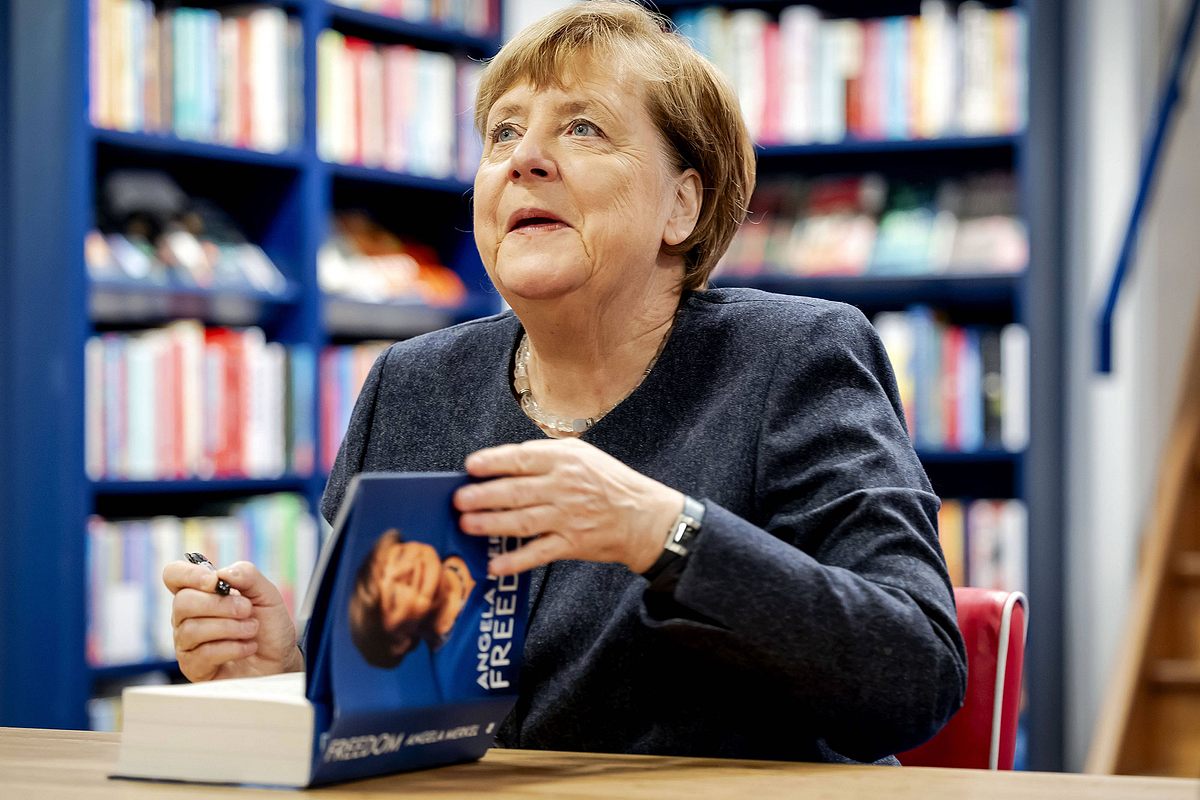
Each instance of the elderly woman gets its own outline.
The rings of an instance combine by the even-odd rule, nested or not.
[[[890,364],[870,324],[847,305],[745,290],[705,290],[707,279],[743,217],[755,181],[752,146],[729,84],[660,19],[632,3],[598,0],[569,7],[534,24],[506,45],[484,71],[475,111],[485,147],[474,190],[474,236],[486,269],[513,311],[393,344],[367,378],[323,499],[323,513],[332,520],[351,476],[363,470],[466,470],[484,481],[464,488],[455,497],[464,530],[472,534],[529,536],[529,545],[490,563],[497,575],[532,570],[531,614],[519,702],[499,732],[499,744],[524,748],[814,760],[876,760],[920,743],[934,733],[962,703],[965,656],[935,528],[937,500],[907,438]],[[244,595],[224,598],[206,591],[212,574],[182,563],[168,567],[180,666],[192,680],[300,669],[294,630],[274,587],[245,562],[219,572]]]

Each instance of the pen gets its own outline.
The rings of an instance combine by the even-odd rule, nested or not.
[[[185,554],[188,561],[194,564],[205,565],[211,571],[215,573],[217,571],[215,566],[203,554],[196,552],[190,552]],[[225,596],[230,595],[231,585],[218,577],[216,587],[216,592],[221,595]]]

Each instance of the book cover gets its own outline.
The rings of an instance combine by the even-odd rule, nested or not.
[[[303,611],[305,672],[166,687],[137,687],[124,692],[126,720],[117,772],[120,776],[225,783],[309,786],[480,759],[492,744],[497,729],[515,701],[527,621],[528,577],[491,577],[486,570],[490,556],[518,547],[517,539],[470,537],[460,531],[451,495],[469,479],[462,473],[366,473],[353,478],[331,537],[322,551]]]

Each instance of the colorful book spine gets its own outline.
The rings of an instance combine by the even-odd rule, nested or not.
[[[499,30],[499,0],[336,0],[337,5],[418,23],[425,23],[478,36],[495,36]]]
[[[161,581],[163,567],[190,551],[200,551],[222,566],[241,559],[252,560],[279,587],[292,614],[300,603],[316,560],[317,524],[302,497],[290,492],[258,496],[231,508],[226,516],[180,518],[165,515],[151,519],[109,520],[96,515],[89,519],[86,541],[88,588],[86,656],[93,667],[173,658],[174,653],[171,620],[172,596]]]
[[[974,452],[989,448],[1020,452],[1028,445],[1028,334],[1022,326],[1013,324],[1001,328],[950,325],[929,308],[915,307],[905,312],[886,312],[875,316],[874,323],[891,361],[912,439],[918,448],[937,451]]]
[[[1026,505],[1019,500],[974,499],[945,499],[938,514],[939,538],[952,584],[1008,591],[1027,591],[1028,515]]]
[[[776,20],[757,10],[708,7],[680,11],[676,18],[678,30],[703,54],[727,74],[739,96],[750,132],[762,143],[838,142],[846,138],[897,139],[1009,134],[1022,131],[1027,114],[1026,23],[1021,9],[990,9],[975,1],[962,3],[957,10],[943,0],[923,0],[919,15],[864,20],[821,17],[817,9],[802,5],[782,8]]]
[[[151,0],[91,0],[89,42],[90,119],[96,127],[153,133],[172,133],[180,138],[273,152],[299,147],[303,137],[303,45],[299,21],[277,6],[248,6],[226,11],[186,7],[157,9]]]
[[[436,178],[472,178],[478,163],[478,135],[471,129],[472,113],[466,109],[479,72],[478,66],[445,53],[420,50],[407,45],[377,45],[327,29],[319,35],[317,49],[318,95],[318,154],[325,160]]]
[[[272,478],[293,470],[297,475],[312,473],[314,429],[312,408],[315,379],[310,352],[306,347],[267,343],[261,329],[205,328],[195,320],[181,320],[162,328],[130,333],[108,333],[90,338],[85,351],[86,433],[89,475],[96,479],[162,480],[223,477]]]
[[[320,414],[322,426],[321,466],[327,472],[331,470],[343,437],[348,427],[354,405],[373,363],[389,344],[384,342],[367,342],[351,346],[336,346],[325,348],[320,355]]]

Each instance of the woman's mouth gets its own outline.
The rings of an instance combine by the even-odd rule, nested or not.
[[[511,215],[508,221],[507,232],[512,233],[540,233],[570,227],[567,223],[552,213],[541,209],[522,209]]]

